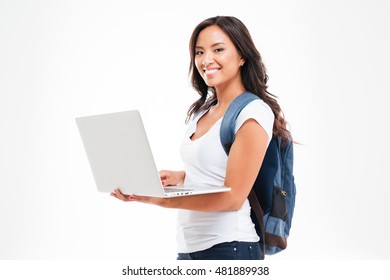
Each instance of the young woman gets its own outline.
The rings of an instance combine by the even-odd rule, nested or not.
[[[261,166],[268,144],[274,134],[283,135],[286,127],[280,107],[274,97],[267,90],[267,75],[260,56],[245,25],[235,17],[220,16],[207,19],[199,24],[195,29],[190,40],[190,73],[194,89],[200,94],[200,98],[189,108],[187,121],[190,121],[181,146],[181,153],[185,171],[161,171],[160,175],[164,185],[193,184],[202,184],[219,186],[224,185],[232,188],[229,192],[172,198],[168,199],[123,194],[117,188],[111,195],[123,201],[134,201],[153,204],[164,207],[180,209],[178,215],[177,237],[178,247],[178,259],[260,259],[262,254],[257,235],[250,217],[250,206],[247,198]],[[232,100],[246,91],[257,94],[261,99],[252,102],[244,108],[237,119],[235,140],[227,157],[221,144],[219,132],[222,118]]]

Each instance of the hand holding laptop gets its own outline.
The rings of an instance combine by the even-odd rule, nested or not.
[[[167,202],[165,198],[157,197],[143,196],[139,196],[123,194],[120,190],[119,188],[118,188],[114,190],[110,195],[122,201],[127,202],[135,201],[140,202],[157,205],[164,207],[165,204],[166,206],[166,202]]]
[[[167,186],[182,185],[184,184],[185,172],[183,171],[175,171],[161,170],[159,173],[163,186]]]
[[[161,170],[159,173],[161,180],[163,186],[170,186],[181,185],[184,183],[185,173],[184,171],[179,171]],[[110,195],[119,199],[126,202],[131,201],[135,201],[135,196],[132,194],[125,194],[121,192],[119,188],[116,188]],[[148,199],[150,198],[149,196]],[[154,203],[157,204],[159,203]]]

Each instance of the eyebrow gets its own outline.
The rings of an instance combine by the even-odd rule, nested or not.
[[[226,44],[222,42],[219,42],[212,44],[211,47],[215,47],[219,45],[223,45]],[[195,48],[199,49],[203,49],[203,47],[201,46],[195,46]]]

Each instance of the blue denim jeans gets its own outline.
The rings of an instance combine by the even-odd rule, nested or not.
[[[178,260],[260,260],[262,256],[262,253],[260,245],[258,242],[242,242],[234,241],[232,242],[220,243],[208,249],[201,251],[190,253],[179,253],[177,259]]]

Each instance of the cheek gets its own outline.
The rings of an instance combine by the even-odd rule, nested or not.
[[[235,72],[239,71],[240,67],[240,63],[237,59],[237,58],[232,56],[228,60],[227,58],[227,63],[225,65],[226,70],[228,70],[230,72]]]
[[[235,55],[232,55],[224,57],[224,62],[228,65],[233,68],[239,67],[240,63],[240,58]]]

